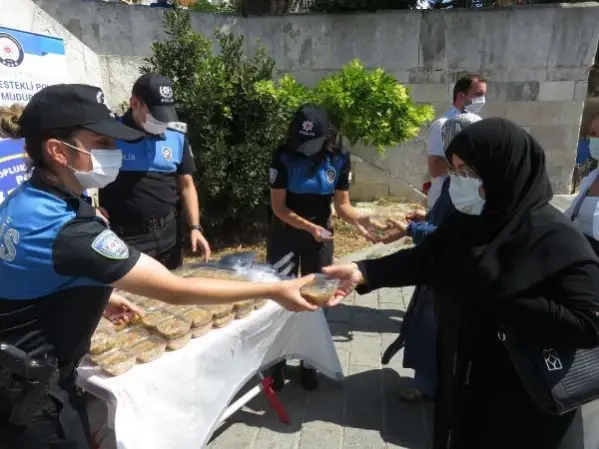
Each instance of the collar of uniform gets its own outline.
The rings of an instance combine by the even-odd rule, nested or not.
[[[57,186],[52,185],[45,181],[44,179],[38,171],[34,169],[32,174],[30,178],[30,182],[32,186],[39,190],[42,190],[52,194],[66,201],[75,203],[76,202],[85,202],[83,199],[78,197],[67,189]]]
[[[126,125],[144,133],[147,137],[152,138],[159,140],[166,140],[165,134],[163,133],[157,135],[151,134],[146,131],[142,127],[138,126],[132,116],[132,110],[128,109],[126,113],[122,117],[122,123]]]

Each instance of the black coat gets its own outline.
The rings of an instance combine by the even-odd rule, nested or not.
[[[434,287],[438,319],[437,355],[438,359],[438,387],[435,405],[434,449],[583,449],[582,421],[579,411],[562,416],[551,416],[539,411],[532,402],[523,387],[504,348],[497,337],[499,325],[505,323],[531,332],[531,338],[539,338],[548,344],[588,347],[597,343],[597,328],[581,316],[594,316],[594,310],[599,310],[599,269],[595,263],[570,267],[505,305],[498,317],[497,309],[492,313],[481,306],[481,301],[470,300],[458,285],[451,289]],[[378,288],[432,283],[427,271],[421,268],[427,265],[418,259],[423,255],[415,248],[402,251],[380,259],[362,261],[359,265],[368,282],[357,290],[362,294]]]

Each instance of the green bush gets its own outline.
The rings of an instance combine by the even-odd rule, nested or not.
[[[220,53],[215,54],[211,39],[193,32],[188,12],[176,9],[165,13],[166,41],[153,43],[153,56],[146,59],[142,72],[158,72],[173,80],[179,118],[188,124],[188,136],[193,149],[198,169],[196,180],[200,196],[203,223],[212,236],[235,237],[259,236],[254,224],[263,222],[268,196],[267,174],[273,150],[282,140],[292,115],[302,103],[311,102],[323,104],[340,133],[353,144],[359,141],[382,150],[415,137],[423,123],[433,117],[432,107],[413,105],[405,88],[382,69],[369,72],[357,61],[347,64],[340,72],[322,80],[315,89],[309,89],[288,75],[273,83],[274,61],[261,46],[250,56],[244,55],[244,38],[226,33],[214,32]]]
[[[273,97],[262,94],[255,87],[259,82],[272,79],[275,62],[261,47],[250,58],[244,55],[244,38],[216,31],[215,36],[221,52],[216,56],[211,40],[191,30],[189,14],[181,10],[165,12],[166,41],[153,43],[153,56],[147,59],[142,72],[157,71],[173,80],[180,119],[188,124],[188,133],[198,168],[196,182],[200,196],[203,222],[213,237],[252,235],[254,223],[263,223],[261,214],[266,211],[267,187],[266,179],[272,151],[281,139],[281,107]]]

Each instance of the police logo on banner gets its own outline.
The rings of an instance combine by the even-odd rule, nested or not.
[[[127,246],[112,230],[105,230],[95,238],[91,246],[94,251],[103,256],[109,259],[118,260],[126,260],[129,256],[129,251]]]
[[[336,171],[333,169],[331,168],[326,170],[325,175],[326,179],[330,184],[334,183],[336,176]]]
[[[171,149],[168,147],[163,147],[162,150],[163,155],[165,159],[167,162],[171,162],[173,158],[173,154],[172,149]]]
[[[269,180],[272,185],[276,180],[278,176],[278,170],[274,168],[270,168],[269,171]]]
[[[0,64],[1,64],[7,67],[14,68],[22,64],[25,54],[23,47],[18,40],[8,33],[0,33]]]

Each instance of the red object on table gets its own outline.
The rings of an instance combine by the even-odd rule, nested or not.
[[[431,181],[428,181],[423,184],[422,189],[423,193],[426,195],[430,189],[432,184]]]
[[[287,425],[291,425],[291,421],[288,414],[285,409],[283,405],[277,397],[272,387],[273,379],[270,375],[261,380],[262,385],[267,399],[270,404],[278,415],[281,422]]]

